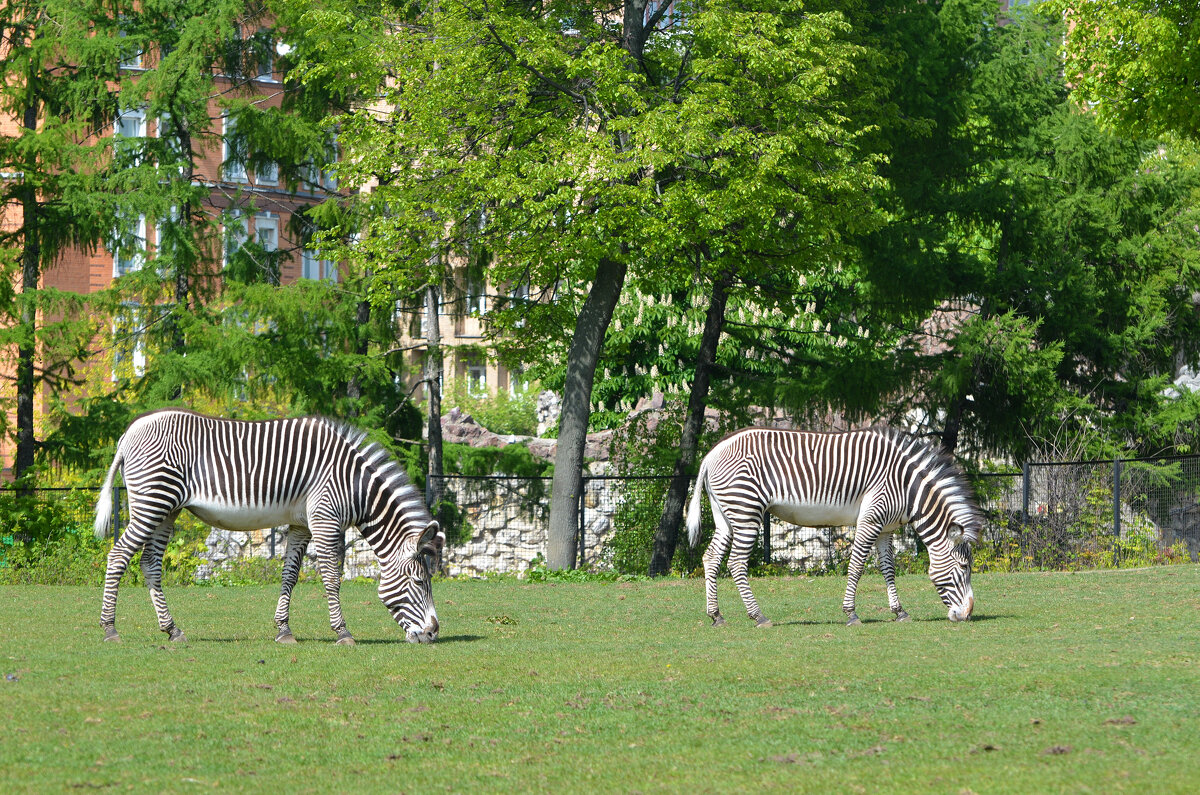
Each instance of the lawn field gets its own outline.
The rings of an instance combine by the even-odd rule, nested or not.
[[[708,627],[701,580],[607,583],[435,582],[434,590],[443,631],[436,645],[408,645],[368,584],[346,584],[342,601],[357,647],[334,646],[322,593],[314,581],[297,587],[291,621],[299,646],[273,643],[276,588],[174,588],[166,596],[190,643],[174,647],[158,632],[145,588],[123,587],[118,612],[119,645],[101,642],[99,588],[0,587],[0,792],[511,792],[919,792],[923,793],[1194,792],[1200,789],[1200,566],[1187,565],[1123,571],[975,575],[976,620],[952,625],[926,577],[904,576],[897,583],[913,622],[892,623],[880,577],[865,578],[859,594],[860,627],[843,626],[840,577],[753,579],[752,584],[774,628],[756,629],[728,580],[720,582],[726,628]]]

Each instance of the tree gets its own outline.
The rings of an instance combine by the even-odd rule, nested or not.
[[[1194,44],[1200,39],[1200,5],[1194,2],[1172,2],[1099,0],[1085,3],[1057,0],[1043,4],[1040,10],[1067,20],[1064,48],[1066,77],[1078,102],[1088,105],[1106,122],[1135,137],[1173,133],[1200,143],[1200,52]]]
[[[34,405],[40,384],[60,385],[72,377],[72,365],[82,350],[77,303],[41,284],[43,271],[69,246],[92,248],[105,233],[105,208],[96,178],[99,148],[90,136],[96,125],[104,123],[110,82],[116,75],[117,61],[104,58],[105,46],[92,32],[105,18],[99,7],[46,0],[17,0],[0,6],[0,114],[16,120],[16,134],[0,136],[0,204],[4,209],[5,230],[0,236],[7,278],[13,263],[19,263],[21,291],[3,304],[13,320],[3,331],[4,348],[15,347],[16,414],[14,475],[20,480],[33,467],[37,443],[34,434]]]
[[[959,164],[927,192],[897,191],[890,196],[897,220],[863,244],[879,308],[893,307],[894,322],[915,332],[894,358],[896,371],[912,379],[897,406],[920,409],[948,452],[959,451],[964,442],[977,452],[1003,451],[1021,458],[1036,439],[1064,423],[1103,428],[1109,443],[1123,449],[1153,444],[1145,435],[1129,432],[1157,410],[1178,358],[1194,360],[1196,311],[1190,299],[1195,283],[1195,229],[1189,225],[1196,170],[1153,141],[1127,139],[1099,129],[1093,114],[1083,113],[1070,101],[1056,55],[1062,29],[1033,17],[997,28],[984,13],[974,17],[969,77],[958,96],[964,113],[937,158]]]
[[[822,210],[871,179],[856,145],[860,133],[842,116],[840,86],[853,73],[860,51],[845,41],[846,26],[839,14],[810,12],[791,2],[688,6],[684,14],[632,0],[605,9],[582,3],[489,8],[454,2],[416,8],[374,43],[383,51],[387,77],[357,60],[328,68],[377,83],[391,110],[363,109],[341,120],[341,139],[355,164],[346,171],[359,184],[383,174],[371,201],[388,211],[367,219],[356,253],[380,264],[376,283],[393,285],[419,271],[432,248],[458,257],[470,246],[482,246],[490,254],[492,283],[530,284],[533,300],[516,302],[491,318],[498,335],[520,322],[523,342],[562,356],[563,409],[552,493],[548,563],[556,568],[572,565],[577,504],[596,368],[609,324],[627,283],[644,286],[687,278],[699,261],[704,282],[745,251],[770,251],[777,230],[794,228],[811,243],[831,236]],[[364,24],[349,8],[329,16],[328,35]],[[755,102],[762,103],[761,119],[787,120],[786,130],[754,125]]]
[[[337,226],[345,209],[336,198],[316,206],[309,197],[329,196],[332,135],[322,124],[330,108],[345,107],[349,100],[321,81],[254,81],[270,64],[272,76],[288,72],[290,59],[305,56],[309,48],[298,8],[279,3],[276,30],[269,29],[272,8],[239,0],[193,0],[179,4],[151,0],[106,23],[125,33],[104,38],[112,64],[139,54],[141,68],[127,72],[103,105],[114,119],[134,112],[140,124],[121,125],[118,135],[102,144],[107,157],[96,176],[107,192],[107,243],[136,264],[93,302],[95,310],[123,320],[113,334],[115,346],[139,345],[146,358],[139,374],[125,364],[113,382],[106,367],[95,368],[89,392],[73,407],[59,400],[52,409],[57,426],[45,448],[60,463],[86,468],[137,412],[186,399],[191,407],[245,418],[298,413],[318,413],[347,418],[377,430],[381,441],[412,440],[412,407],[400,386],[401,356],[393,350],[396,330],[392,313],[370,313],[366,273],[356,268],[326,268],[325,278],[281,286],[281,264],[297,253],[261,236],[248,241],[243,218],[257,210],[294,210],[292,237],[299,245],[317,245],[322,228]],[[220,151],[225,169],[273,175],[277,190],[255,191],[205,170],[200,163]],[[156,232],[153,249],[136,231],[149,223]],[[263,88],[285,94],[281,102],[264,103]]]

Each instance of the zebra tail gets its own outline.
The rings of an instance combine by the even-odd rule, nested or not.
[[[118,443],[117,450],[102,487],[96,506],[96,517],[94,525],[94,535],[99,540],[103,540],[108,534],[112,521],[113,502],[112,497],[112,489],[116,471],[123,463],[123,454],[120,443]]]
[[[695,547],[700,537],[701,513],[701,496],[706,487],[708,470],[706,457],[702,462],[694,485],[692,498],[689,507],[687,518],[688,539],[690,546]]]

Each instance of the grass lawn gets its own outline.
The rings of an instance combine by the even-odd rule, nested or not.
[[[728,579],[720,583],[725,629],[708,627],[701,580],[533,585],[509,581],[435,582],[442,639],[430,646],[407,645],[369,584],[347,584],[342,602],[358,647],[334,646],[322,593],[314,581],[297,587],[291,624],[300,646],[273,644],[276,588],[174,588],[166,594],[189,645],[167,646],[143,588],[123,587],[118,614],[119,644],[101,643],[99,588],[0,587],[0,720],[0,792],[140,791],[359,792],[507,791],[722,792],[756,790],[830,792],[1195,792],[1200,785],[1200,566],[1189,565],[1127,571],[975,575],[976,620],[955,626],[925,577],[900,577],[900,594],[913,622],[891,623],[880,577],[865,579],[859,593],[863,626],[845,628],[840,608],[842,578],[770,578],[751,581],[773,629],[755,629]]]

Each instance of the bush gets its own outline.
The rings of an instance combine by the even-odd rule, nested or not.
[[[494,433],[527,436],[535,436],[537,432],[536,404],[540,387],[533,383],[513,394],[501,390],[494,394],[473,394],[464,380],[454,379],[447,384],[442,403],[445,408],[456,407],[470,415],[481,425]]]
[[[102,585],[112,539],[97,540],[94,535],[94,504],[98,494],[93,490],[79,489],[53,491],[46,489],[24,497],[12,492],[0,492],[0,584]],[[164,553],[162,578],[165,585],[190,584],[201,561],[205,526],[188,513],[177,520],[177,528]],[[139,553],[133,556],[122,579],[126,583],[143,584]]]

